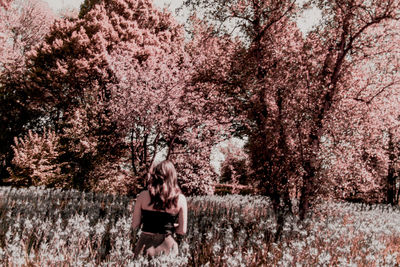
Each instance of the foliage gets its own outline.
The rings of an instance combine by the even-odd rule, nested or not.
[[[368,50],[371,45],[378,43],[384,53],[390,58],[396,57],[396,52],[392,50],[392,46],[386,42],[386,38],[393,37],[394,29],[390,26],[391,22],[395,24],[400,17],[398,12],[400,3],[396,1],[384,1],[378,2],[358,1],[342,2],[318,1],[317,6],[321,8],[326,21],[322,27],[318,28],[307,36],[306,45],[313,48],[309,51],[308,58],[317,58],[316,67],[308,65],[306,73],[310,77],[308,81],[313,91],[316,95],[312,94],[312,101],[317,104],[312,108],[309,116],[313,119],[310,127],[311,131],[306,135],[307,139],[304,149],[308,155],[303,162],[304,170],[308,173],[304,176],[301,203],[301,209],[306,210],[309,204],[306,197],[315,191],[315,183],[322,184],[317,176],[321,169],[321,154],[322,139],[328,129],[334,129],[333,134],[348,131],[349,126],[343,128],[333,126],[341,123],[337,120],[332,119],[331,115],[339,111],[339,105],[347,100],[353,89],[357,91],[358,96],[376,96],[376,90],[382,91],[385,95],[398,86],[396,75],[388,74],[382,65],[377,64],[376,51]],[[362,77],[366,79],[373,79],[380,77],[378,86],[358,86],[352,83],[354,77]],[[368,72],[360,70],[354,71],[359,59],[375,65],[375,71]],[[356,105],[353,111],[354,118],[363,119]],[[361,149],[356,146],[357,140],[352,139],[352,145],[356,151]],[[376,116],[383,120],[388,119],[379,112]],[[364,142],[362,149],[369,149],[368,143]],[[375,97],[370,98],[371,103],[379,105],[378,101],[374,103]],[[368,128],[373,129],[373,124],[365,124]],[[388,105],[387,110],[397,111]],[[381,171],[380,176],[384,175]]]
[[[62,173],[63,166],[57,162],[58,158],[62,153],[60,148],[59,137],[53,132],[55,131],[48,130],[41,135],[28,130],[28,135],[23,138],[15,138],[15,144],[13,147],[14,153],[14,157],[12,161],[13,168],[10,168],[10,179],[13,184],[28,186],[38,186],[42,185],[49,186],[64,187],[68,182],[68,177],[65,177]]]
[[[300,33],[293,19],[301,10],[294,1],[235,1],[211,0],[207,1],[187,0],[184,5],[194,8],[205,7],[205,17],[211,24],[217,24],[216,31],[226,39],[226,35],[242,37],[244,44],[228,62],[229,70],[221,68],[228,76],[215,80],[214,75],[219,69],[206,65],[201,73],[210,73],[204,78],[234,99],[232,103],[237,114],[246,115],[241,123],[248,138],[247,148],[252,163],[251,167],[265,192],[272,200],[273,205],[278,213],[292,206],[288,196],[293,190],[300,198],[300,209],[303,218],[309,209],[312,202],[327,192],[334,193],[334,175],[337,164],[327,161],[338,147],[329,146],[331,136],[338,137],[363,129],[373,129],[375,119],[390,124],[398,109],[391,105],[391,97],[397,99],[398,77],[398,42],[387,42],[393,38],[398,40],[399,1],[308,1],[305,6],[315,5],[322,10],[324,21],[305,36]],[[338,142],[348,143],[350,148],[354,148],[346,158],[339,154],[349,167],[357,163],[357,176],[346,175],[346,179],[354,177],[351,187],[362,187],[362,179],[369,180],[368,190],[374,191],[382,188],[380,180],[385,180],[386,164],[371,171],[368,161],[375,157],[388,163],[387,157],[375,156],[372,145],[388,128],[376,131],[377,135],[355,135],[345,141],[338,138]],[[350,99],[365,104],[372,111],[369,115],[375,118],[362,125],[358,124],[351,130],[348,121],[363,121],[365,106],[361,105],[348,105]],[[383,112],[375,112],[383,101],[385,109],[394,116],[387,117]],[[363,138],[368,138],[368,142],[358,142]],[[329,170],[323,168],[331,165]],[[390,183],[393,189],[393,178]]]
[[[302,222],[297,222],[295,218],[287,218],[281,239],[273,243],[273,234],[276,230],[276,223],[270,201],[264,197],[231,195],[223,197],[213,196],[193,197],[189,199],[189,224],[188,233],[180,245],[180,251],[177,257],[162,257],[151,259],[140,257],[134,261],[132,251],[138,233],[131,229],[131,219],[133,200],[125,196],[86,193],[70,190],[32,188],[18,189],[3,187],[1,191],[0,220],[0,263],[7,265],[64,265],[107,266],[111,265],[128,266],[195,266],[206,265],[219,266],[223,265],[236,266],[294,266],[298,264],[306,266],[326,265],[345,266],[356,265],[395,266],[400,263],[399,254],[400,231],[398,223],[400,216],[399,210],[390,206],[324,202],[317,205],[313,213]]]
[[[284,203],[290,206],[289,195],[290,187],[295,186],[302,170],[299,165],[299,143],[295,141],[297,132],[292,131],[297,125],[293,122],[298,118],[294,115],[298,109],[295,97],[302,92],[298,87],[299,61],[301,55],[302,37],[291,17],[297,9],[292,1],[233,1],[228,4],[224,1],[186,1],[186,4],[194,6],[205,4],[212,18],[223,25],[225,21],[232,22],[243,42],[233,50],[232,56],[228,59],[224,70],[225,76],[215,81],[213,74],[219,71],[205,64],[203,72],[212,74],[203,78],[219,87],[222,92],[232,99],[231,104],[238,121],[236,129],[239,135],[244,135],[249,139],[245,148],[249,152],[250,166],[253,178],[259,182],[259,186],[263,193],[271,197],[276,212],[281,209]]]
[[[119,31],[118,17],[125,11],[114,12],[116,7],[110,6],[98,5],[82,18],[69,17],[56,21],[45,41],[29,58],[29,87],[37,93],[36,108],[48,114],[44,121],[59,135],[64,155],[60,160],[70,167],[64,170],[66,174],[72,177],[71,183],[75,188],[88,189],[105,180],[111,179],[115,174],[114,166],[121,161],[123,144],[120,132],[115,130],[116,123],[110,117],[111,112],[109,84],[115,82],[115,77],[107,61],[110,50],[125,34]]]
[[[322,174],[328,183],[337,190],[331,192],[346,197],[358,198],[363,195],[364,201],[377,201],[395,204],[398,166],[399,132],[399,113],[398,109],[399,101],[399,85],[400,77],[397,71],[399,61],[395,58],[400,48],[395,45],[400,36],[396,33],[399,21],[387,20],[380,25],[372,27],[363,35],[362,40],[369,40],[369,45],[364,47],[360,54],[353,54],[354,59],[351,66],[347,66],[350,70],[345,76],[346,84],[340,90],[344,97],[336,102],[336,110],[328,116],[327,130],[325,134],[320,156],[323,166]]]
[[[78,18],[69,17],[56,22],[46,40],[29,58],[29,87],[37,92],[37,108],[50,115],[44,119],[59,135],[64,155],[60,160],[69,166],[65,174],[72,176],[72,186],[83,189],[102,188],[116,176],[126,178],[130,188],[125,190],[138,190],[145,186],[144,176],[155,159],[161,155],[171,159],[176,163],[182,187],[185,192],[212,193],[215,176],[210,165],[211,147],[227,134],[224,107],[220,98],[206,100],[205,95],[213,96],[213,88],[192,84],[192,71],[197,59],[191,55],[198,48],[185,44],[182,27],[176,23],[169,13],[159,11],[148,1],[124,0],[107,1],[84,1]]]
[[[249,164],[234,157],[227,159],[223,172],[235,183],[248,183],[249,175],[263,194],[269,196],[282,228],[285,211],[293,212],[291,197],[299,197],[300,214],[304,218],[312,203],[322,196],[341,198],[362,198],[371,202],[396,203],[400,195],[399,180],[399,44],[399,0],[371,1],[341,1],[309,0],[303,7],[317,6],[323,14],[322,22],[305,36],[301,33],[294,19],[303,11],[295,0],[275,1],[186,0],[185,4],[193,8],[204,7],[205,20],[192,16],[188,20],[189,37],[186,41],[183,29],[170,14],[156,9],[150,0],[85,0],[78,16],[67,16],[55,22],[45,40],[41,42],[54,18],[40,2],[14,0],[10,5],[0,2],[0,13],[7,19],[0,21],[0,110],[0,133],[2,177],[16,152],[12,181],[33,179],[33,184],[43,184],[57,173],[75,188],[135,193],[145,186],[144,174],[159,156],[174,160],[178,170],[181,188],[188,194],[212,193],[217,177],[209,163],[213,147],[234,135],[245,138]],[[22,138],[29,130],[33,131],[24,142],[17,141],[12,151],[13,137]],[[47,127],[57,136],[35,135]],[[39,160],[22,162],[24,155],[32,155]],[[40,157],[36,150],[26,151],[31,145],[44,152]],[[50,151],[46,143],[49,139],[56,149]],[[49,179],[44,170],[49,167]]]
[[[0,3],[0,7],[8,8],[10,4],[11,0],[1,0]]]
[[[219,150],[224,157],[224,159],[221,164],[220,177],[220,183],[228,183],[236,185],[252,185],[252,187],[257,187],[254,183],[254,179],[251,178],[251,171],[249,167],[249,160],[247,154],[242,150],[244,149],[240,147],[231,140],[222,146],[221,144]]]
[[[16,0],[12,1],[1,1],[0,6],[0,113],[0,178],[8,177],[7,169],[10,165],[13,156],[11,146],[15,137],[20,137],[26,133],[28,128],[32,129],[36,119],[40,114],[31,110],[29,106],[31,99],[34,93],[26,88],[24,72],[26,68],[25,60],[30,50],[43,40],[44,36],[48,31],[50,26],[53,22],[55,17],[48,5],[40,0]],[[7,8],[2,7],[1,4],[7,4]]]
[[[154,162],[157,156],[161,155],[173,160],[177,167],[182,189],[188,193],[204,193],[213,191],[212,185],[215,175],[211,169],[210,162],[210,155],[212,146],[217,143],[226,132],[224,125],[221,121],[224,117],[224,105],[218,103],[219,99],[205,99],[205,94],[213,94],[214,90],[205,86],[192,85],[192,70],[198,59],[192,55],[194,48],[189,44],[185,47],[182,27],[175,22],[170,15],[159,13],[160,26],[154,25],[154,28],[141,28],[140,25],[146,22],[139,20],[137,26],[135,39],[128,42],[121,42],[111,55],[110,60],[119,82],[112,89],[112,106],[118,129],[125,135],[129,151],[131,167],[135,176],[142,176]],[[213,111],[219,107],[219,114]],[[159,28],[168,28],[160,32]],[[145,16],[140,17],[144,20]]]
[[[221,169],[221,173],[220,182],[225,183],[234,183],[238,184],[245,185],[249,184],[250,180],[249,174],[248,173],[249,171],[246,165],[246,163],[247,163],[245,159],[237,159],[229,158],[224,161]]]

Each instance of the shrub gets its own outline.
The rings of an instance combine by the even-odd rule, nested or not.
[[[41,134],[32,132],[30,129],[27,135],[21,138],[15,138],[15,143],[12,147],[14,153],[14,157],[12,161],[13,166],[9,168],[10,176],[9,181],[17,185],[23,185],[28,186],[32,185],[37,186],[41,185],[50,186],[65,187],[68,177],[62,174],[62,170],[63,164],[59,163],[58,159],[61,154],[59,138],[55,132],[50,130],[45,131]]]

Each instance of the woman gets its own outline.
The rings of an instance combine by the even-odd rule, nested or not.
[[[150,256],[156,256],[161,254],[178,253],[178,245],[173,236],[175,234],[182,235],[186,234],[187,228],[187,204],[185,196],[182,194],[177,182],[177,174],[174,166],[171,161],[165,160],[158,164],[155,168],[151,168],[148,177],[148,183],[147,190],[141,192],[137,198],[134,209],[133,216],[133,228],[136,229],[142,226],[142,232],[136,245],[134,252],[136,257],[140,254],[144,254]]]

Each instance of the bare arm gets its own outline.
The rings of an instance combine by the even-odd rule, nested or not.
[[[143,198],[143,192],[141,192],[137,198],[136,202],[135,202],[133,214],[132,225],[133,229],[136,229],[140,227],[141,223],[141,209]]]
[[[180,207],[178,220],[178,224],[179,224],[176,230],[176,233],[182,235],[186,234],[187,230],[187,203],[186,199],[184,195],[180,195],[179,197]]]

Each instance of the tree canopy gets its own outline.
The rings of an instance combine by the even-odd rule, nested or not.
[[[16,180],[30,179],[35,170],[51,185],[134,193],[146,185],[144,175],[155,161],[162,157],[172,159],[176,164],[181,185],[185,192],[195,194],[212,193],[217,176],[210,163],[212,151],[217,144],[234,136],[245,139],[246,161],[241,162],[232,157],[223,167],[232,174],[240,170],[262,193],[270,197],[280,225],[286,212],[293,212],[292,199],[299,198],[300,217],[304,218],[314,202],[324,197],[329,197],[395,204],[399,197],[399,116],[400,4],[398,0],[369,1],[356,0],[344,1],[309,0],[301,6],[294,0],[277,1],[273,0],[185,0],[184,5],[194,12],[201,9],[203,16],[193,14],[184,25],[179,24],[171,14],[154,6],[150,0],[85,0],[77,17],[69,16],[55,21],[50,28],[37,19],[32,22],[40,37],[32,40],[29,30],[14,40],[31,40],[14,46],[3,38],[1,48],[22,56],[14,61],[4,53],[0,59],[2,100],[4,104],[1,117],[9,126],[13,122],[16,127],[4,126],[1,132],[5,145],[2,157],[8,160],[7,167]],[[306,34],[301,32],[295,20],[304,10],[313,6],[321,10],[323,20]],[[7,33],[14,34],[28,27],[9,27]],[[0,10],[5,14],[12,14],[13,2]],[[25,154],[34,150],[30,155],[38,161],[24,161]],[[54,172],[68,183],[60,183],[54,176]],[[23,25],[14,20],[10,25]]]

